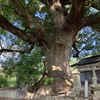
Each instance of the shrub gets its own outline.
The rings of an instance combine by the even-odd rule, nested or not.
[[[55,79],[53,78],[44,78],[44,84],[46,84],[47,85],[52,83],[52,81],[53,83]]]
[[[0,75],[0,88],[3,87],[7,87],[8,85],[8,83],[7,78],[2,75]]]

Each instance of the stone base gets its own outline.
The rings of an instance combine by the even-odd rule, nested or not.
[[[79,95],[81,93],[77,91],[72,91],[70,95]]]
[[[79,95],[82,90],[84,90],[84,88],[80,87],[76,87],[75,89],[75,87],[70,90],[72,91],[71,94],[74,95]]]
[[[94,95],[95,100],[100,100],[100,91],[96,91],[95,90]]]
[[[100,89],[100,84],[91,84],[90,87],[95,87],[93,88],[99,87]]]
[[[91,85],[90,86],[92,91],[100,91],[100,84],[93,84]]]

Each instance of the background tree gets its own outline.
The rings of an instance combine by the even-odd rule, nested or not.
[[[34,48],[34,44],[37,43],[41,46],[45,48],[46,51],[44,64],[46,67],[46,73],[47,77],[51,77],[56,79],[55,80],[51,86],[52,89],[54,93],[56,93],[61,90],[63,89],[67,90],[67,81],[71,82],[72,84],[71,77],[71,73],[69,69],[69,60],[72,46],[75,47],[74,43],[77,35],[79,31],[83,28],[87,26],[97,29],[98,27],[94,25],[96,25],[100,23],[100,5],[99,7],[100,1],[98,0],[66,0],[68,1],[62,0],[12,0],[8,0],[5,2],[1,0],[0,6],[1,5],[0,25],[2,33],[6,33],[3,30],[9,31],[10,32],[27,43],[29,44],[27,49],[23,49],[21,50],[17,49],[16,45],[16,49],[10,48],[1,48],[0,52],[6,51],[11,52],[13,51],[23,53],[28,53]],[[91,8],[98,10],[94,13],[89,13],[89,12]]]
[[[16,77],[16,86],[19,87],[21,86],[19,85],[26,86],[26,85],[30,88],[28,89],[33,91],[34,88],[34,92],[38,87],[34,87],[33,89],[33,85],[37,83],[38,83],[38,82],[44,73],[44,69],[45,67],[43,65],[43,61],[44,57],[43,56],[44,54],[42,48],[35,46],[34,50],[29,54],[22,54],[18,55],[15,59],[13,56],[9,58],[5,61],[6,60],[2,60],[2,61],[3,73],[4,73],[6,77]]]

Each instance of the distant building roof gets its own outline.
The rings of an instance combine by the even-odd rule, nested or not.
[[[81,60],[79,62],[72,65],[71,66],[71,67],[84,65],[91,64],[95,63],[100,62],[100,55],[95,56],[89,57],[88,57]]]

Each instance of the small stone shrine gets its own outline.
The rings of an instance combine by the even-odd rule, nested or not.
[[[94,98],[99,98],[99,99],[100,100],[100,94],[99,95],[100,91],[100,72],[98,74],[97,71],[100,71],[100,59],[100,55],[96,55],[98,56],[94,56],[86,58],[85,58],[81,60],[77,63],[72,65],[71,67],[73,67],[77,68],[81,75],[81,73],[84,73],[82,77],[84,77],[84,82],[86,80],[90,82],[92,84],[89,84],[90,93],[92,91],[93,91],[95,96],[94,97]],[[80,87],[79,91],[80,90],[82,89],[81,84],[81,80],[78,80],[78,81],[77,85]],[[85,72],[88,73],[86,72],[91,72],[90,76],[89,74],[86,78],[83,76],[87,76],[85,74]],[[73,84],[77,83],[75,81],[78,79],[76,77],[72,77],[75,78]],[[78,86],[74,85],[73,86],[74,91],[75,91],[75,87],[76,87]],[[89,78],[87,77],[89,76]],[[97,99],[95,99],[97,100],[99,100]]]

